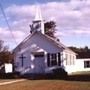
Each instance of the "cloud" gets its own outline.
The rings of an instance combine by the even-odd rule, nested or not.
[[[57,26],[58,30],[56,35],[59,36],[67,37],[68,36],[72,36],[73,34],[80,35],[90,35],[90,0],[71,0],[67,2],[51,2],[40,4],[41,9],[42,13],[42,15],[45,21],[54,20],[56,21]],[[26,37],[30,30],[29,25],[31,23],[34,18],[35,12],[35,5],[12,5],[8,7],[5,10],[5,12],[7,16],[8,20],[13,32],[15,37],[18,42],[20,42],[22,38],[23,41],[24,36],[25,37]],[[5,37],[6,38],[5,34],[9,33],[8,29],[5,33],[2,32],[2,28],[0,32],[1,33],[3,33]],[[8,38],[8,35],[7,36]],[[19,39],[20,38],[20,41]]]
[[[2,40],[7,44],[11,44],[12,46],[11,47],[13,48],[17,45],[15,44],[19,44],[22,40],[22,38],[23,40],[25,35],[24,32],[20,31],[14,31],[10,32],[7,28],[0,28],[0,39]],[[14,38],[13,39],[13,37],[14,37]]]
[[[33,16],[35,11],[34,7],[36,6],[32,5],[21,5],[23,6],[16,5],[12,5],[9,7],[5,9],[7,10],[5,10],[7,14],[11,17],[14,17],[16,20],[18,18],[19,19],[25,18],[28,17],[26,18],[31,17]]]
[[[80,34],[83,35],[81,34],[88,36],[86,35],[90,35],[90,30],[77,30],[72,32],[74,33],[72,34]]]

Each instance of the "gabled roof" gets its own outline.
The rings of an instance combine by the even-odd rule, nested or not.
[[[57,45],[57,46],[61,48],[62,47],[64,49],[68,50],[73,53],[76,54],[76,53],[67,47],[59,41],[58,41],[55,39],[45,34],[44,36],[50,40]]]
[[[38,33],[38,34],[43,36],[47,39],[54,43],[57,47],[61,48],[61,47],[66,50],[68,50],[73,53],[76,54],[75,52],[68,48],[60,42],[49,36],[45,34],[43,34],[40,32],[37,31],[29,35],[16,47],[13,51],[18,48],[23,44],[27,42],[34,34]]]
[[[31,34],[30,34],[21,42],[17,45],[15,49],[13,49],[13,52],[23,44],[27,42],[26,41],[32,37],[36,32],[35,32]]]

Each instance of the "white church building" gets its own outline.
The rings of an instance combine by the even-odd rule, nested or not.
[[[61,68],[65,70],[68,74],[70,74],[77,71],[84,70],[87,68],[84,69],[85,64],[84,66],[85,61],[87,61],[88,60],[82,61],[84,60],[77,60],[76,57],[77,54],[68,48],[60,42],[54,39],[49,36],[48,37],[45,33],[44,35],[44,20],[42,18],[41,14],[40,9],[38,9],[34,20],[33,19],[31,30],[32,28],[32,33],[28,36],[13,50],[14,54],[14,69],[16,72],[20,72],[20,74],[33,73],[51,73],[53,69]],[[90,71],[90,59],[88,59],[89,63],[89,68],[86,70]],[[81,64],[81,68],[80,66]]]

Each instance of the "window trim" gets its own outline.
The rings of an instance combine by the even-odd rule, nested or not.
[[[60,52],[56,53],[47,53],[47,65],[48,67],[57,66],[61,66],[61,57]],[[57,63],[54,65],[53,62]],[[54,57],[54,55],[55,55],[55,56]]]
[[[90,68],[90,61],[84,61],[84,68]]]

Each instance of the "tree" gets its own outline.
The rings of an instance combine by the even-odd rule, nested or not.
[[[84,46],[86,47],[84,48],[87,53],[89,50],[88,46]]]
[[[44,25],[45,34],[51,37],[56,38],[55,36],[56,28],[56,23],[53,21],[48,21],[50,22],[46,22]]]
[[[56,29],[56,23],[53,21],[49,21],[45,23],[44,22],[44,26],[45,34],[53,38],[57,38],[55,37]],[[30,33],[34,32],[35,30],[36,32],[36,28],[37,30],[40,26],[39,22],[37,25],[31,24],[30,27]],[[59,42],[59,39],[58,40]]]
[[[12,55],[10,51],[9,51],[7,46],[4,46],[4,41],[0,40],[0,65],[6,63],[11,62],[12,58]]]
[[[90,58],[90,48],[89,50],[88,46],[83,47],[85,48],[79,48],[73,47],[69,47],[70,49],[77,53],[77,58]]]

